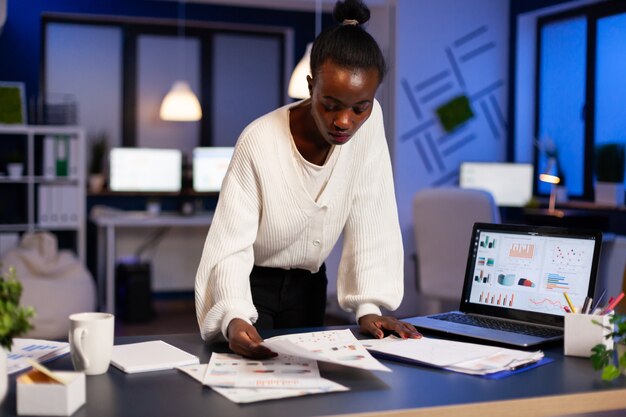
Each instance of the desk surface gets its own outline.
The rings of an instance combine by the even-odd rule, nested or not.
[[[134,374],[125,374],[112,366],[105,375],[87,377],[87,403],[72,416],[206,416],[321,416],[354,414],[408,416],[553,416],[604,410],[626,409],[626,378],[622,377],[612,383],[602,382],[599,372],[592,371],[590,360],[563,356],[561,346],[545,349],[546,356],[555,359],[552,363],[499,380],[492,380],[430,368],[385,361],[393,372],[372,372],[323,363],[319,365],[324,377],[349,387],[351,391],[277,400],[241,405],[233,403],[179,371],[173,370]],[[211,352],[227,352],[226,344],[205,345],[198,334],[126,337],[116,339],[116,345],[155,339],[163,340],[200,357],[201,364],[208,362]],[[14,416],[16,411],[15,376],[9,378],[9,393],[0,408],[2,415]],[[72,370],[71,359],[67,356],[48,363],[50,368],[60,370]]]
[[[185,215],[175,212],[162,212],[158,214],[153,214],[143,211],[126,211],[117,210],[109,212],[96,214],[91,215],[91,219],[98,227],[150,227],[173,226],[187,226],[210,225],[213,217],[213,212],[201,212],[190,215]]]

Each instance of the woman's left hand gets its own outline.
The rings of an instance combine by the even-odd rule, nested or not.
[[[385,337],[385,331],[394,333],[402,338],[421,338],[422,336],[413,325],[399,320],[390,316],[382,316],[374,314],[369,314],[359,318],[360,332],[366,334],[370,334],[379,339]]]

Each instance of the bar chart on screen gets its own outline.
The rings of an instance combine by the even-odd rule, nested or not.
[[[481,303],[494,305],[501,306],[513,307],[515,297],[515,293],[502,293],[495,291],[482,291],[477,302]]]

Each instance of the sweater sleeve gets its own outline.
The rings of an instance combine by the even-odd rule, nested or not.
[[[256,237],[260,209],[258,183],[255,173],[252,155],[249,148],[239,142],[236,148],[226,176],[223,183],[215,213],[204,246],[195,281],[195,298],[197,318],[202,338],[208,340],[218,336],[220,332],[226,337],[227,324],[234,318],[241,318],[250,323],[256,321],[258,315],[253,303],[250,289],[249,276],[254,263],[253,244]]]
[[[343,309],[354,312],[357,320],[367,314],[381,314],[380,306],[394,311],[402,301],[404,280],[403,273],[403,248],[396,203],[390,157],[385,138],[381,110],[371,115],[379,120],[374,119],[373,140],[369,141],[360,176],[355,185],[355,192],[349,216],[344,229],[344,242],[338,275],[338,292],[339,304]]]

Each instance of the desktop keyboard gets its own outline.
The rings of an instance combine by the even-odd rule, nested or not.
[[[553,328],[536,326],[523,323],[514,322],[486,317],[475,316],[467,314],[446,313],[430,316],[431,318],[441,320],[480,327],[533,336],[547,338],[563,335],[563,330]]]

